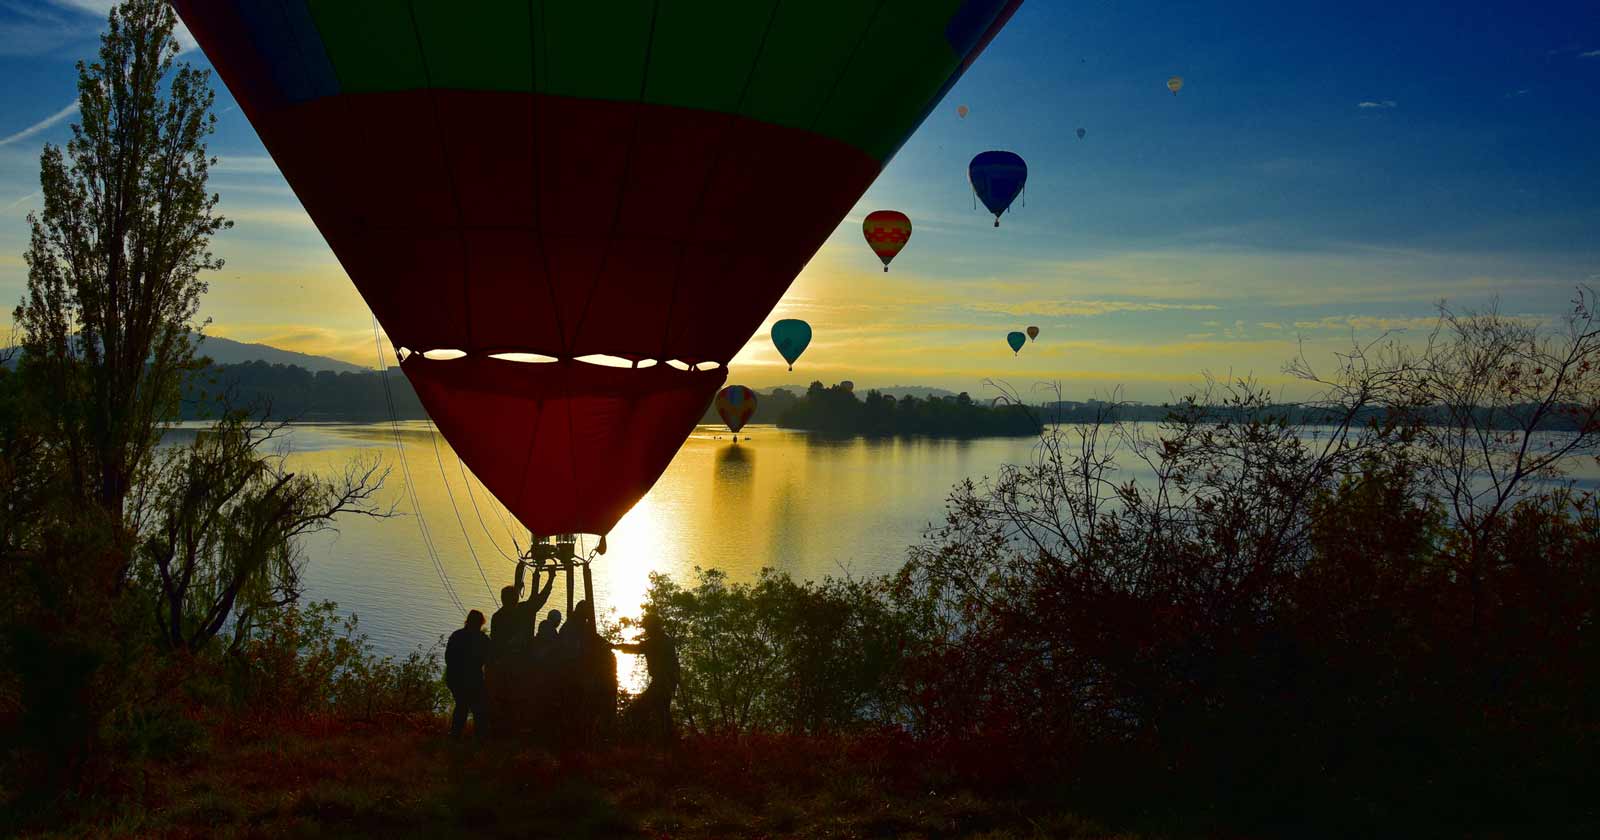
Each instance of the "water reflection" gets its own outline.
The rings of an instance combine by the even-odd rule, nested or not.
[[[735,442],[706,426],[690,436],[653,490],[623,518],[608,539],[609,553],[593,563],[599,611],[632,616],[646,593],[651,571],[688,583],[695,565],[723,569],[735,580],[751,580],[763,565],[809,579],[847,571],[860,575],[891,572],[903,562],[906,548],[943,517],[943,503],[952,486],[964,479],[993,475],[1002,464],[1026,461],[1036,444],[1029,439],[930,440],[926,439],[822,440],[768,426],[749,426],[749,439]],[[339,531],[315,535],[305,541],[307,597],[334,600],[361,617],[363,628],[383,652],[401,654],[458,626],[461,620],[445,591],[447,584],[468,608],[494,609],[498,587],[511,581],[517,541],[526,542],[526,533],[456,460],[453,450],[424,423],[389,425],[299,425],[281,442],[295,472],[335,472],[352,457],[379,453],[392,471],[379,502],[395,505],[401,516],[383,521],[354,517],[339,521]],[[1118,482],[1148,478],[1148,468],[1129,458],[1129,466],[1112,477]],[[1574,466],[1580,485],[1594,487],[1599,470],[1589,460]],[[421,536],[425,529],[440,561],[437,568]],[[558,581],[551,603],[564,604],[563,582]],[[172,438],[193,438],[193,426]]]

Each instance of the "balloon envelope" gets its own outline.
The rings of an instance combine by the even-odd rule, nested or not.
[[[744,385],[732,385],[722,389],[718,394],[715,402],[716,410],[731,432],[738,433],[755,412],[757,405],[756,393]]]
[[[1018,331],[1014,331],[1007,334],[1006,340],[1011,349],[1013,349],[1014,354],[1018,353],[1027,341],[1027,336],[1022,332]]]
[[[1027,175],[1027,165],[1020,156],[1008,151],[985,151],[973,158],[969,165],[969,179],[978,198],[995,217],[995,226],[999,226],[999,216],[1006,212],[1025,186]]]
[[[1168,89],[1175,95],[1181,90],[1184,85],[1184,79],[1180,76],[1172,76],[1167,82]]]
[[[890,263],[906,245],[912,232],[911,220],[902,212],[890,210],[878,210],[868,214],[863,223],[863,230],[866,241],[882,262],[886,272]]]
[[[1029,340],[1036,340],[1040,332],[1040,328],[1036,326],[1030,326],[1025,329]]]
[[[412,351],[400,363],[428,412],[462,458],[519,520],[537,534],[606,533],[658,478],[726,377],[725,364],[758,327],[793,279],[896,151],[1015,11],[1021,0],[909,3],[890,16],[858,3],[700,2],[528,3],[521,0],[173,0],[177,9],[395,346]],[[609,367],[576,361],[594,355],[641,367]],[[448,361],[423,355],[430,350],[456,350]]]
[[[795,319],[783,319],[774,324],[771,331],[772,340],[779,353],[788,362],[791,372],[794,363],[806,349],[812,337],[812,329],[806,321]]]
[[[965,105],[961,105],[957,107],[958,116],[963,119],[968,115],[969,111],[969,107]]]
[[[1081,141],[1086,135],[1086,129],[1081,127],[1076,129],[1076,135]]]

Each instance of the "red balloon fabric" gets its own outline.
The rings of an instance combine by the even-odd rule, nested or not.
[[[916,0],[879,12],[872,4],[685,2],[554,3],[547,0],[173,0],[177,9],[392,341],[430,416],[485,485],[535,534],[606,533],[660,475],[726,377],[725,365],[761,324],[788,286],[893,154],[1012,14],[1021,0]],[[577,360],[590,355],[657,363],[648,369],[600,367]],[[559,361],[536,365],[493,358],[502,353],[539,354]],[[427,358],[435,350],[460,351],[459,359]]]

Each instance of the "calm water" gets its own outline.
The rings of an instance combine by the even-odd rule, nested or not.
[[[600,610],[635,616],[647,588],[649,572],[662,572],[687,583],[695,566],[725,569],[734,580],[752,580],[764,565],[802,578],[894,571],[930,522],[942,520],[944,497],[959,480],[991,474],[1002,464],[1029,458],[1033,439],[825,441],[768,426],[748,426],[737,444],[720,428],[697,428],[649,494],[622,519],[608,539],[608,553],[592,564]],[[381,497],[402,515],[384,521],[346,515],[335,532],[305,540],[307,598],[337,600],[342,611],[355,613],[381,653],[401,654],[457,627],[461,620],[422,541],[425,525],[451,587],[466,605],[491,612],[498,598],[490,593],[510,581],[515,568],[513,538],[526,545],[527,535],[459,463],[445,441],[421,422],[399,423],[400,448],[390,425],[300,425],[288,439],[290,469],[334,474],[353,458],[379,458],[393,468]],[[564,587],[559,577],[549,605],[564,609]],[[407,489],[414,489],[422,514],[420,524]]]
[[[766,565],[806,580],[843,574],[870,575],[894,571],[930,523],[942,520],[944,499],[958,481],[993,474],[1003,464],[1028,460],[1036,443],[1032,438],[962,440],[886,439],[823,440],[769,426],[746,427],[748,439],[733,443],[721,427],[704,426],[691,435],[653,490],[623,518],[609,538],[609,552],[592,564],[599,609],[635,616],[654,571],[688,583],[695,566],[723,569],[735,580],[751,580]],[[422,540],[425,527],[449,584],[465,605],[491,612],[498,599],[491,593],[510,581],[515,567],[513,537],[525,545],[528,536],[459,463],[445,441],[421,421],[397,425],[297,425],[285,442],[292,470],[335,474],[354,458],[378,458],[393,468],[380,499],[401,515],[383,520],[346,515],[337,530],[305,540],[307,597],[338,601],[342,611],[355,613],[381,653],[402,654],[459,626],[461,619]],[[1573,473],[1585,487],[1600,486],[1600,469],[1588,460],[1574,463]],[[564,608],[565,595],[559,578],[549,606]],[[1141,478],[1131,470],[1119,478]]]

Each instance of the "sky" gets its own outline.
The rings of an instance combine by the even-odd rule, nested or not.
[[[1580,284],[1600,285],[1600,21],[1592,3],[1150,2],[1029,0],[887,167],[730,366],[730,380],[759,388],[846,379],[867,386],[930,385],[992,396],[994,380],[1020,390],[1057,382],[1069,400],[1111,396],[1161,403],[1194,387],[1204,376],[1252,376],[1290,397],[1305,394],[1282,370],[1301,349],[1320,367],[1353,340],[1425,336],[1443,299],[1459,311],[1489,307],[1540,320],[1560,317]],[[220,81],[212,184],[235,227],[214,242],[227,267],[213,277],[203,308],[211,334],[376,365],[371,315]],[[64,143],[74,114],[75,61],[92,55],[109,0],[0,0],[0,219],[0,330],[25,285],[26,214],[40,207],[36,163],[43,143]],[[1025,200],[995,228],[971,195],[965,164],[984,149],[1013,149],[1030,163]],[[914,220],[913,238],[887,275],[861,238],[861,218],[880,207],[903,210]],[[807,319],[817,336],[792,374],[773,350],[766,329],[785,316]],[[1038,325],[1041,338],[1013,357],[1005,333]],[[1176,73],[1187,83],[1176,97],[1164,85]],[[183,59],[208,67],[202,52],[189,48]]]

